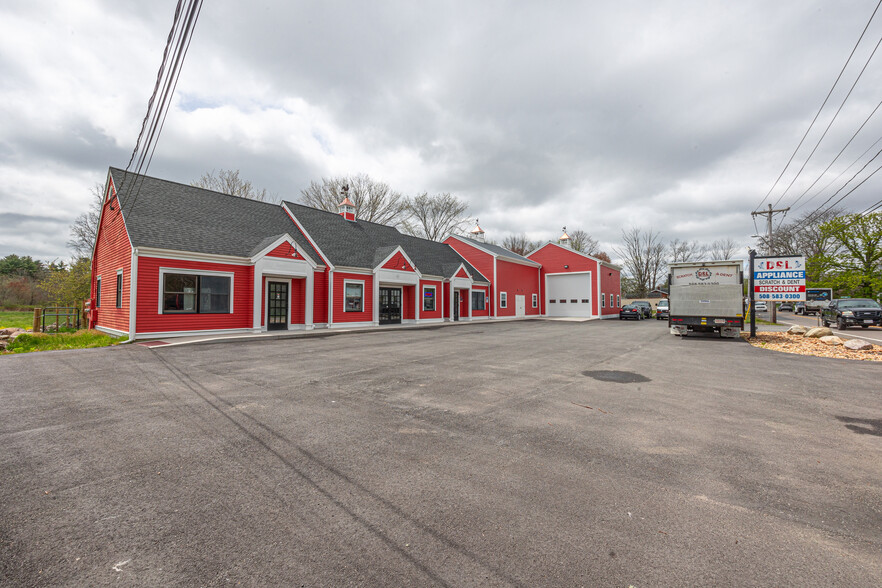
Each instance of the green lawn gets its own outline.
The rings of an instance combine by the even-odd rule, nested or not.
[[[93,330],[83,330],[73,333],[47,334],[21,334],[10,344],[4,353],[25,353],[35,351],[42,351],[68,349],[76,349],[104,347],[124,342],[127,338],[115,338],[101,332]]]
[[[33,319],[33,311],[0,311],[0,329],[14,327],[27,329],[32,327]]]

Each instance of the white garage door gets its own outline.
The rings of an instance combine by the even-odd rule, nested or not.
[[[546,307],[548,316],[569,317],[591,317],[591,274],[583,273],[581,274],[553,275],[547,277]]]

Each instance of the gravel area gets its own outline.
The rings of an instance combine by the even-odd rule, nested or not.
[[[755,339],[750,339],[747,333],[743,333],[742,337],[755,347],[759,347],[785,353],[866,361],[882,361],[882,346],[875,345],[873,349],[862,351],[849,350],[841,345],[828,345],[816,338],[807,338],[803,336],[784,332],[758,332]]]

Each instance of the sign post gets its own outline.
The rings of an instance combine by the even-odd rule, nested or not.
[[[755,302],[754,285],[754,280],[755,262],[756,254],[755,250],[750,250],[749,257],[749,270],[750,274],[749,281],[749,294],[750,316],[750,338],[756,338]]]

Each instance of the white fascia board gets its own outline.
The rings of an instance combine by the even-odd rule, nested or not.
[[[281,206],[300,230],[310,244],[326,263],[332,272],[335,268],[335,267],[326,254],[318,246],[313,238],[309,234],[304,227],[283,201]]]
[[[242,257],[234,256],[172,250],[148,247],[136,247],[137,255],[144,257],[155,257],[180,260],[193,261],[199,261],[230,264],[233,265],[253,265],[251,259]]]
[[[464,263],[460,263],[460,264],[454,271],[451,275],[449,279],[451,280],[455,278],[456,278],[456,274],[460,271],[460,269],[464,270],[469,279],[472,281],[473,277],[466,267]]]
[[[527,257],[550,245],[563,249],[565,251],[573,253],[588,259],[616,270],[620,272],[622,268],[613,264],[604,261],[600,259],[568,247],[563,246],[558,243],[549,241],[537,249],[529,253]]]
[[[422,274],[415,264],[400,245],[399,245],[373,269],[375,273],[379,270],[389,268],[382,268],[387,263],[394,257],[396,253],[401,253],[413,269],[415,273],[418,277],[422,278]],[[394,270],[398,272],[403,270]]]
[[[345,266],[338,266],[333,268],[334,271],[341,273],[351,273],[369,275],[373,275],[374,271],[369,269],[357,267]]]
[[[283,243],[288,242],[303,259],[314,269],[316,268],[317,264],[307,253],[299,248],[291,235],[286,233],[278,238],[278,239],[251,258],[251,262],[254,263],[265,256],[270,252]]]
[[[480,244],[468,239],[455,235],[449,235],[448,238],[452,237],[465,244],[470,245],[491,256],[515,263],[531,266],[540,266],[542,265],[531,260],[521,259],[510,257],[506,255],[497,253],[480,246]],[[513,251],[512,255],[517,255]]]

